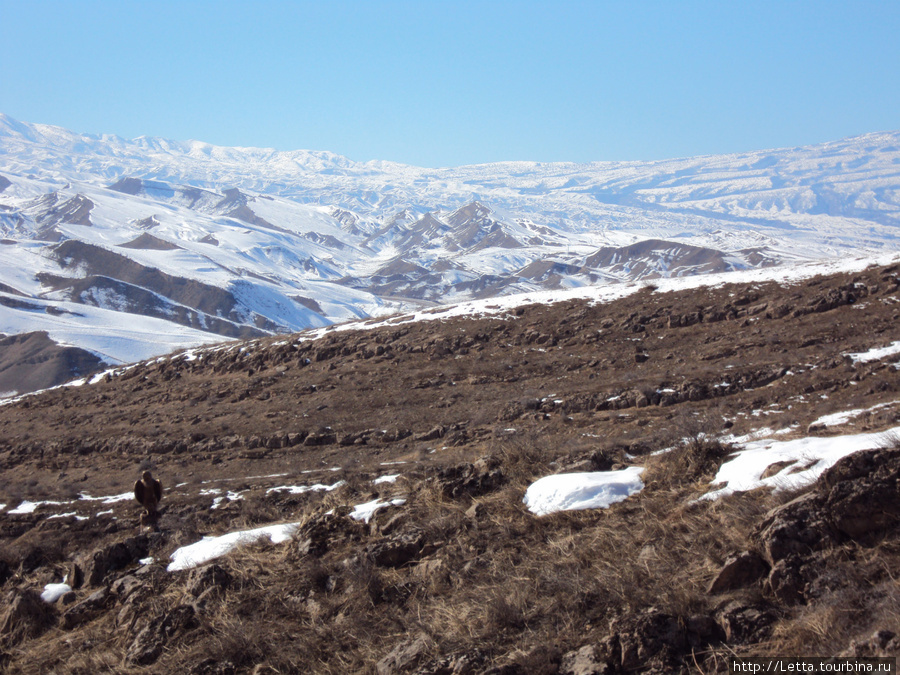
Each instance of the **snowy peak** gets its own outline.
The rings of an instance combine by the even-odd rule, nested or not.
[[[458,248],[464,250],[475,250],[494,246],[502,248],[517,248],[523,245],[506,231],[502,222],[491,217],[493,210],[477,202],[473,202],[455,211],[447,218],[447,222],[454,230],[453,242]]]

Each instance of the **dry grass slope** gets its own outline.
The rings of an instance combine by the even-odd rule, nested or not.
[[[45,504],[31,514],[0,514],[0,581],[6,601],[0,608],[0,663],[10,673],[383,673],[457,674],[689,672],[724,673],[731,655],[896,655],[900,641],[900,590],[895,579],[900,557],[900,444],[896,441],[837,467],[803,493],[748,492],[713,501],[698,500],[735,447],[720,439],[768,427],[794,439],[824,414],[852,409],[871,410],[820,434],[887,429],[898,424],[900,376],[890,360],[855,364],[843,355],[897,341],[898,269],[872,269],[861,275],[819,279],[794,287],[730,287],[663,295],[650,290],[610,305],[531,306],[508,318],[464,319],[332,335],[314,343],[261,340],[244,350],[141,366],[94,387],[44,394],[0,410],[0,503],[119,493],[143,466],[167,480],[161,533],[135,536],[135,505],[65,505],[88,519],[46,517],[57,507]],[[645,490],[605,510],[575,511],[535,517],[522,502],[532,481],[554,472],[608,470],[643,465]],[[162,564],[139,565],[135,556],[146,550],[158,560],[201,537],[277,522],[300,523],[288,544],[256,543],[190,571],[168,573]],[[74,567],[93,579],[41,613],[11,612],[12,605]],[[351,505],[397,497],[406,503],[380,509],[367,524],[348,517]],[[289,483],[335,485],[336,489],[292,494],[269,489]],[[384,473],[401,474],[393,484],[372,482]],[[241,498],[209,506],[230,491]]]

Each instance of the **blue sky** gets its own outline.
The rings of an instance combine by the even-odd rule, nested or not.
[[[334,151],[355,160],[384,159],[433,167],[507,160],[568,161],[659,159],[802,145],[900,127],[900,1],[700,1],[687,0],[606,2],[503,0],[328,1],[0,0],[0,111],[24,121],[54,124],[80,132],[202,140],[217,144]]]

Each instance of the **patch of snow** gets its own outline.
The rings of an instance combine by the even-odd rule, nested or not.
[[[375,479],[372,481],[374,484],[387,483],[394,483],[401,474],[387,474]]]
[[[316,484],[309,486],[281,486],[270,488],[266,491],[266,495],[273,492],[287,492],[291,494],[302,494],[311,491],[332,491],[344,485],[347,482],[342,480],[332,485]]]
[[[79,500],[86,501],[99,501],[103,504],[110,504],[123,501],[126,501],[134,498],[133,492],[126,492],[115,495],[99,497],[92,497],[86,493],[81,493],[79,496]]]
[[[530,511],[537,515],[544,515],[560,511],[607,508],[612,504],[621,501],[643,489],[644,485],[640,478],[644,467],[629,467],[618,471],[572,473],[551,475],[538,480],[527,488],[523,501]]]
[[[855,418],[867,413],[895,405],[899,402],[886,402],[888,403],[879,404],[866,409],[857,409],[825,415],[812,422],[810,426],[836,426],[844,424]]]
[[[850,357],[854,363],[865,363],[900,354],[900,341],[896,341],[885,347],[871,349],[865,352],[851,353],[844,355]]]
[[[835,413],[823,416],[814,421],[810,426],[835,426],[844,424],[864,413],[866,410],[860,409],[853,410]]]
[[[44,586],[44,590],[41,594],[41,599],[45,602],[49,604],[55,603],[58,599],[68,592],[72,591],[72,589],[68,584],[62,583],[51,583]]]
[[[66,502],[48,501],[44,501],[34,502],[25,500],[17,508],[6,512],[10,515],[17,515],[33,513],[37,508],[43,505],[61,505]]]
[[[368,523],[376,511],[381,508],[389,506],[398,506],[403,504],[407,501],[402,498],[397,498],[383,502],[378,499],[362,504],[355,506],[353,511],[349,514],[351,518]]]
[[[769,427],[763,427],[741,436],[735,436],[731,435],[723,437],[721,440],[723,443],[730,444],[742,445],[751,441],[758,440],[762,438],[766,438],[774,434],[774,430]]]
[[[198,542],[178,549],[170,555],[171,562],[167,567],[167,571],[171,572],[191,569],[209,561],[227,554],[240,546],[253,543],[266,538],[270,539],[273,544],[283,543],[291,538],[298,528],[299,523],[288,523],[267,526],[250,530],[239,531],[215,537],[206,536]]]
[[[73,516],[78,520],[88,520],[88,517],[84,516],[79,516],[75,511],[51,515],[47,517],[47,520],[64,518],[68,517]]]
[[[243,491],[236,492],[232,491],[228,491],[224,496],[218,496],[212,501],[211,510],[215,510],[221,507],[225,503],[239,500],[243,500]]]
[[[777,491],[798,489],[814,483],[822,473],[844,457],[858,451],[876,448],[883,445],[887,435],[900,433],[900,426],[887,432],[839,436],[826,438],[810,437],[786,441],[761,440],[745,442],[743,450],[722,465],[712,483],[726,485],[704,495],[700,499],[713,500],[738,492],[751,490],[762,487],[768,487]],[[761,476],[770,465],[781,462],[790,462],[775,475],[765,478]]]

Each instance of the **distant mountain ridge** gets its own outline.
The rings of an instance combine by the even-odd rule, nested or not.
[[[521,292],[726,271],[900,250],[900,132],[884,132],[809,147],[654,162],[539,163],[515,161],[435,170],[381,161],[357,162],[333,153],[220,147],[194,141],[83,135],[53,126],[24,123],[0,114],[0,335],[40,333],[56,343],[80,348],[109,363],[130,361],[205,342],[286,332],[407,310],[421,304],[442,303]]]

